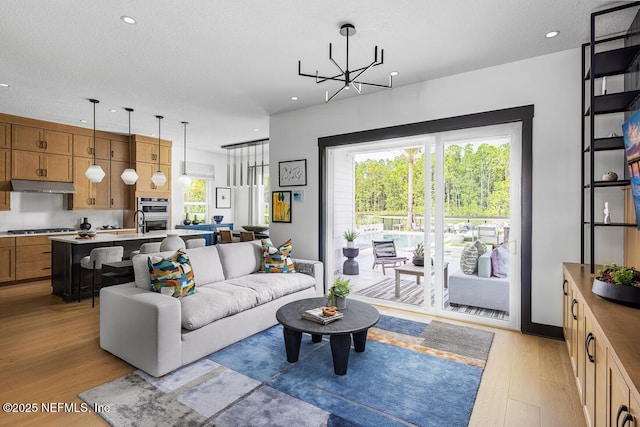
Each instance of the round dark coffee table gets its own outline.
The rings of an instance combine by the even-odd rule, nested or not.
[[[326,325],[319,324],[312,321],[301,318],[302,313],[306,310],[324,306],[328,299],[320,297],[300,300],[289,303],[281,307],[276,314],[277,320],[283,327],[285,345],[288,363],[298,362],[302,333],[311,334],[313,343],[321,342],[323,335],[329,335],[335,374],[340,375],[346,375],[351,343],[351,336],[353,336],[354,347],[356,352],[364,352],[368,329],[376,324],[379,319],[379,312],[371,305],[355,300],[349,299],[345,309],[340,311],[344,313],[344,317]]]

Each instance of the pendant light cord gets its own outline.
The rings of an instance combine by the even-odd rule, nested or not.
[[[93,103],[93,165],[96,165],[96,104],[100,101],[95,99],[89,99],[91,100],[89,101]]]
[[[165,117],[158,115],[155,117],[158,118],[159,127],[158,136],[158,172],[160,172],[160,162],[161,142],[161,120]]]
[[[127,110],[129,115],[128,119],[129,133],[129,167],[131,170],[132,160],[132,154],[131,127],[131,114],[134,110],[131,108],[125,108],[126,112]]]

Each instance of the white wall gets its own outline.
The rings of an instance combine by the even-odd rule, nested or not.
[[[216,187],[226,187],[226,155],[217,153],[188,149],[187,156],[187,162],[208,163],[214,166],[215,177],[209,184],[208,200],[209,200],[207,223],[213,223],[213,215],[224,215],[223,222],[227,223],[234,222],[234,195],[232,194],[232,209],[216,209]],[[182,164],[184,157],[183,146],[179,143],[174,143],[172,150],[172,224],[177,225],[182,224],[184,218],[183,213],[184,202],[183,195],[183,187],[177,182],[178,178],[182,173]]]
[[[359,96],[310,108],[272,116],[270,122],[270,159],[272,176],[277,176],[277,164],[281,160],[307,159],[308,177],[304,204],[295,204],[291,224],[271,224],[271,235],[275,242],[292,237],[296,257],[318,259],[319,195],[318,138],[345,133],[533,104],[535,108],[533,124],[533,151],[532,322],[560,326],[562,322],[561,289],[562,261],[579,262],[580,247],[580,86],[581,54],[579,48],[411,85]],[[601,250],[606,250],[610,260],[622,260],[622,239],[615,239],[598,245]],[[622,205],[610,208],[622,213]]]

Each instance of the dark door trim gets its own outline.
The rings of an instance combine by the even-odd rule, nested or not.
[[[450,131],[517,122],[522,122],[522,132],[521,136],[522,148],[521,206],[522,211],[521,280],[521,330],[525,333],[562,339],[562,328],[532,322],[531,298],[532,294],[531,270],[532,202],[532,128],[534,113],[534,105],[517,107],[420,122],[343,134],[318,138],[320,171],[319,188],[320,225],[319,230],[319,258],[324,262],[324,244],[327,197],[325,193],[327,163],[326,151],[330,147],[348,145]]]

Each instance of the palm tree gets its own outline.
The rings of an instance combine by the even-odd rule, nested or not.
[[[407,178],[408,188],[407,211],[407,230],[412,230],[413,228],[414,211],[413,208],[414,201],[413,194],[413,168],[414,162],[416,158],[421,152],[421,148],[408,148],[403,150],[407,158],[408,166],[408,174]]]

